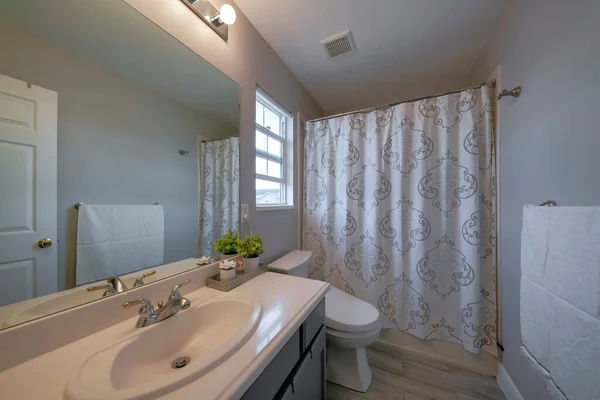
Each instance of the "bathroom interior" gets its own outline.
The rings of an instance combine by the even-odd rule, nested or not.
[[[441,0],[305,1],[247,0],[0,0],[0,399],[201,399],[600,400],[600,179],[594,161],[600,152],[600,135],[595,134],[600,64],[600,2],[595,1]]]

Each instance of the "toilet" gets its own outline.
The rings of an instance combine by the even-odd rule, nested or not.
[[[370,385],[372,378],[371,370],[368,364],[365,347],[373,343],[379,335],[381,328],[378,310],[370,304],[332,286],[326,297],[326,325],[327,351],[327,380],[342,386],[364,393]],[[286,274],[304,278],[308,278],[308,269],[312,255],[310,251],[295,250],[269,264],[269,271]]]

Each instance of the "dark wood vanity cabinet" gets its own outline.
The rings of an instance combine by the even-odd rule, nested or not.
[[[275,398],[284,400],[297,399],[326,399],[326,393],[325,364],[326,360],[325,331],[323,327],[319,332],[311,346],[285,383]]]
[[[254,383],[243,396],[242,400],[266,400],[270,399],[299,400],[326,400],[326,345],[325,320],[325,300],[323,300],[309,316]]]

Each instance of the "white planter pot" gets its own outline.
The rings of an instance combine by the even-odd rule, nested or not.
[[[250,272],[255,270],[259,268],[259,257],[254,257],[256,258],[243,258],[244,268],[246,272]]]
[[[220,269],[220,280],[222,281],[226,281],[234,279],[236,276],[236,269],[235,268],[228,270]]]

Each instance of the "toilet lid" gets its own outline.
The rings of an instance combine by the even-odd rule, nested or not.
[[[374,306],[362,300],[356,298],[339,289],[332,286],[326,296],[326,326],[333,329],[345,332],[366,332],[375,329],[380,325],[379,318],[379,312]]]

